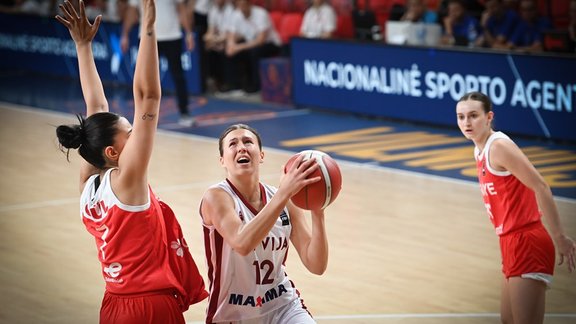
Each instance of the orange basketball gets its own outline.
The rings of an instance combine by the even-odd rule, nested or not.
[[[303,188],[291,198],[292,202],[297,206],[303,209],[309,210],[322,209],[331,204],[337,197],[341,189],[342,179],[340,168],[334,159],[327,154],[323,152],[315,150],[306,150],[292,156],[287,162],[285,166],[284,173],[291,166],[294,161],[300,154],[304,155],[304,161],[314,158],[320,167],[312,173],[309,178],[320,176],[321,180]]]

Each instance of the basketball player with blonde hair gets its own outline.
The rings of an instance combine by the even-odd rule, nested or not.
[[[260,182],[260,164],[264,162],[261,139],[257,131],[247,125],[237,124],[228,127],[219,138],[220,165],[228,172],[226,179],[208,189],[203,196],[200,207],[200,213],[203,223],[210,292],[206,323],[299,323],[315,323],[304,305],[294,284],[286,274],[285,263],[290,241],[296,249],[304,266],[312,273],[320,275],[326,271],[328,260],[328,247],[324,209],[312,210],[312,228],[310,229],[303,211],[291,202],[290,198],[306,185],[319,181],[320,177],[306,178],[319,168],[314,159],[304,160],[300,155],[282,177],[278,188]]]

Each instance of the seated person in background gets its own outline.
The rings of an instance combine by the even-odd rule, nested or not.
[[[240,90],[241,87],[246,92],[251,93],[259,91],[260,87],[259,66],[259,62],[261,58],[274,56],[279,54],[280,50],[281,41],[272,23],[268,12],[263,8],[258,6],[252,5],[251,0],[237,0],[236,4],[237,8],[232,15],[230,27],[227,38],[225,51],[227,57],[225,71],[227,84],[229,84],[232,90]],[[241,76],[246,76],[245,80],[240,79]],[[234,91],[234,95],[241,92]]]
[[[406,9],[404,13],[400,19],[400,21],[418,22],[429,23],[438,23],[438,17],[437,13],[433,11],[428,9],[426,5],[424,0],[408,0],[406,3]]]
[[[468,46],[473,47],[478,45],[482,42],[481,33],[481,28],[478,20],[468,13],[464,4],[463,0],[449,0],[448,5],[448,12],[446,16],[443,20],[443,35],[441,39],[441,44],[446,45]]]
[[[204,43],[204,47],[207,57],[207,71],[208,77],[219,91],[226,87],[224,84],[224,70],[226,38],[228,30],[228,25],[230,22],[234,9],[233,5],[227,0],[214,0],[213,4],[209,11],[207,20],[208,28],[203,37]]]
[[[303,37],[314,38],[331,38],[336,28],[336,23],[337,17],[334,8],[324,0],[312,0],[312,5],[306,11],[304,15],[300,31],[300,35]]]
[[[478,20],[480,20],[483,10],[484,12],[484,7],[483,3],[487,0],[461,0],[462,4],[467,10],[468,14],[469,14]],[[448,14],[448,7],[451,0],[441,0],[438,6],[437,13],[441,23]],[[504,0],[507,1],[519,1],[517,0]]]
[[[504,48],[511,36],[519,18],[517,12],[511,9],[506,9],[503,3],[503,0],[487,0],[485,3],[486,8],[481,19],[481,25],[483,29],[484,46],[491,48]]]
[[[520,3],[520,18],[509,41],[504,48],[511,49],[518,51],[529,52],[543,52],[543,31],[553,29],[551,22],[545,17],[538,15],[536,4],[534,0],[522,0]]]

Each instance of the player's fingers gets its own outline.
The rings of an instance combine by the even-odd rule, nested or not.
[[[311,159],[311,160],[304,161],[298,170],[302,178],[307,178],[319,168],[319,166],[315,159]]]
[[[79,19],[80,18],[76,10],[70,1],[66,1],[65,4],[66,5],[68,10],[72,16],[73,17],[77,19]],[[80,3],[83,4],[82,0]]]
[[[314,164],[317,164],[315,159],[311,158],[311,159],[301,162],[299,166],[298,167],[299,169],[306,170],[310,169]]]
[[[99,27],[102,20],[102,15],[98,15],[95,20],[92,28],[97,31]]]
[[[80,18],[88,19],[86,18],[85,7],[83,1],[81,0],[79,3]]]
[[[69,16],[69,21],[70,19],[71,23],[78,19],[78,17],[72,5],[69,1],[64,2],[64,4]]]
[[[58,20],[58,21],[64,25],[69,28],[70,27],[70,23],[66,20],[60,16],[58,15],[54,17]]]
[[[301,154],[299,154],[295,159],[292,164],[291,164],[289,169],[287,169],[287,173],[288,172],[292,170],[297,170],[300,166],[302,163],[304,156]]]
[[[564,255],[561,253],[560,252],[558,265],[562,265],[564,261]]]
[[[319,176],[311,178],[307,178],[303,181],[304,185],[304,186],[320,181],[322,178]]]
[[[60,4],[59,7],[64,15],[69,21],[71,17],[72,17],[70,13],[67,9],[64,4]]]

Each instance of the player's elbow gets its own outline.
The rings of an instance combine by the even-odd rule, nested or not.
[[[252,252],[254,251],[257,246],[257,243],[249,240],[248,241],[246,237],[240,236],[235,239],[231,240],[229,243],[234,251],[242,256],[246,256]]]
[[[143,86],[145,87],[136,87],[135,92],[141,101],[145,101],[152,102],[156,101],[159,103],[161,99],[161,91],[160,87],[147,87]]]
[[[531,189],[534,191],[537,196],[549,195],[553,194],[551,193],[551,189],[547,182],[543,179],[540,180],[533,185]]]
[[[319,276],[324,274],[326,272],[327,268],[327,264],[321,264],[311,267],[308,268],[308,269],[311,273]]]
[[[234,247],[233,246],[234,251],[235,251],[242,256],[246,256],[251,253],[254,249],[247,246],[239,245]]]

